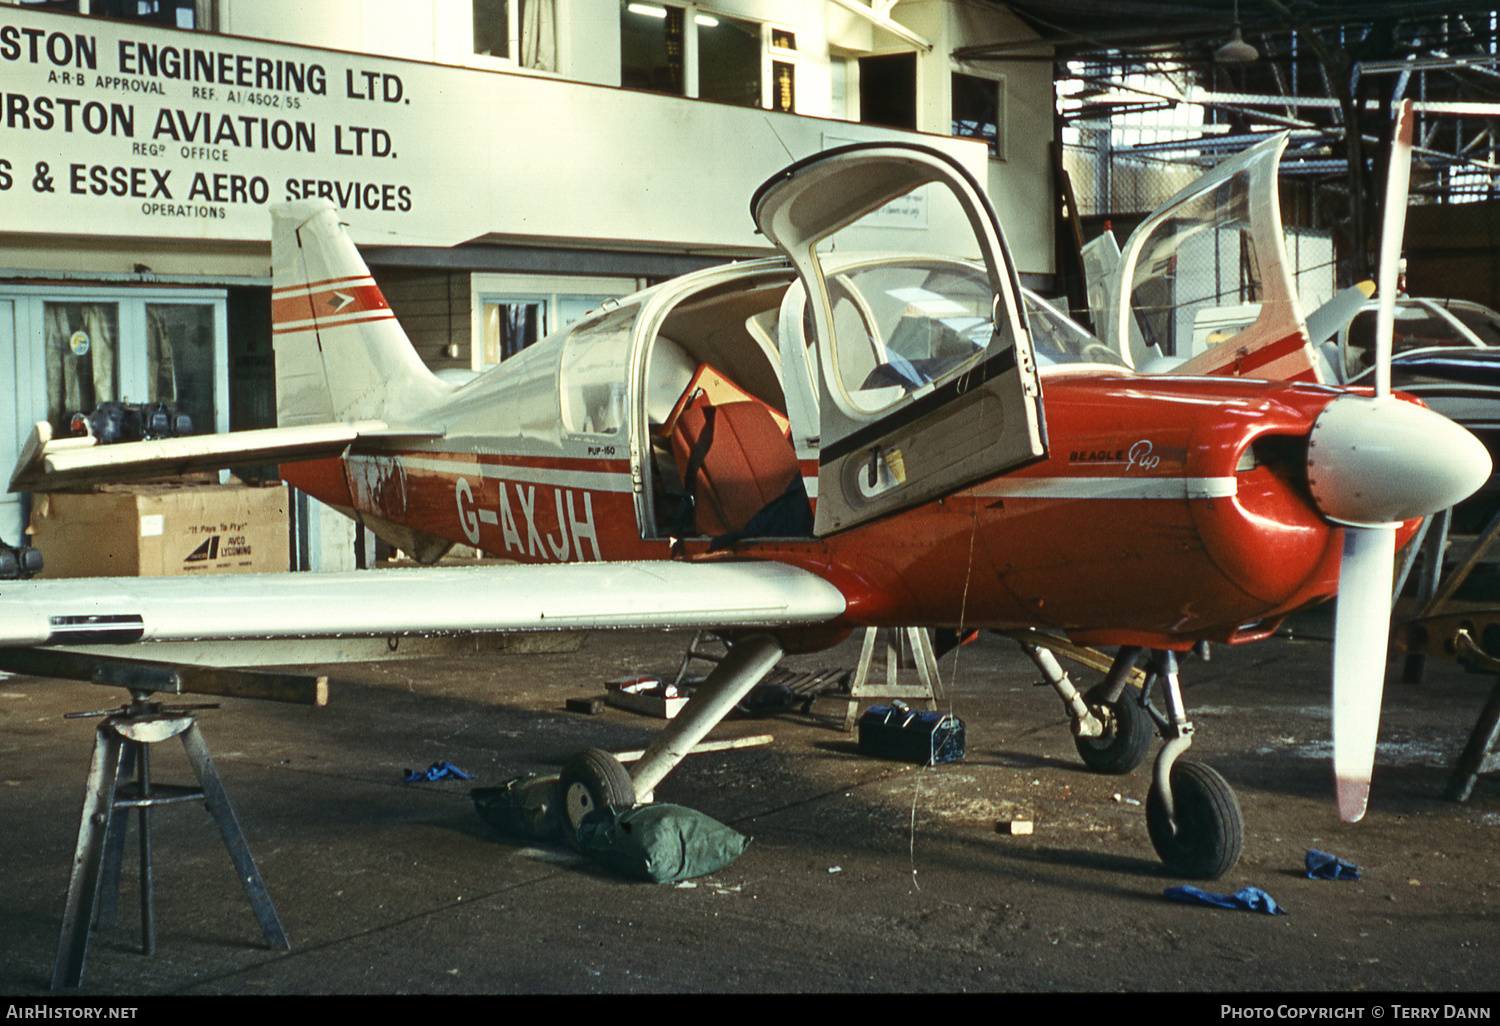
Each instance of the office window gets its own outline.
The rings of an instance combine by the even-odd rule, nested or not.
[[[627,87],[683,95],[685,91],[684,9],[634,0],[628,0],[621,5],[621,85]]]
[[[991,79],[955,72],[952,76],[952,135],[986,141],[992,158],[1004,159],[1003,112],[1004,81]]]
[[[147,352],[148,398],[150,402],[164,402],[191,417],[194,434],[213,432],[215,423],[215,304],[147,303],[145,307]]]
[[[896,128],[917,129],[916,79],[917,65],[915,53],[899,53],[859,58],[859,80],[860,122]]]
[[[483,297],[481,311],[483,329],[481,361],[482,367],[494,365],[514,355],[544,336],[547,331],[547,299],[543,297],[506,297]]]
[[[209,13],[206,9],[212,5],[199,0],[89,0],[87,13],[101,16],[139,21],[185,29],[208,27]]]
[[[472,8],[473,18],[473,41],[474,53],[478,55],[505,58],[512,57],[511,39],[510,8],[508,0],[473,0]]]
[[[772,62],[772,97],[771,108],[777,111],[791,113],[795,111],[795,65],[789,62],[776,61]]]
[[[92,412],[99,403],[118,400],[119,354],[119,307],[114,303],[46,302],[44,306],[44,340],[47,416],[57,434],[67,436],[72,414]]]
[[[555,0],[472,0],[473,51],[477,55],[513,60],[524,67],[550,71],[556,71]]]
[[[549,334],[568,328],[589,313],[599,309],[609,300],[636,291],[637,283],[632,279],[594,278],[557,278],[502,275],[473,275],[472,301],[478,318],[473,327],[473,346],[470,363],[471,370],[480,371],[508,359]]]
[[[762,54],[761,25],[703,11],[694,15],[698,47],[698,98],[754,107],[762,106],[761,76]]]

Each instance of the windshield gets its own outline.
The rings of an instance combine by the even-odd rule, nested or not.
[[[858,409],[874,413],[950,374],[973,359],[988,346],[994,331],[992,319],[993,293],[983,269],[963,263],[914,260],[878,263],[837,273],[828,278],[838,373],[846,393]]]
[[[1129,300],[1139,337],[1132,340],[1132,355],[1136,364],[1157,355],[1188,357],[1195,354],[1194,331],[1200,315],[1219,307],[1258,302],[1262,299],[1260,260],[1254,244],[1250,221],[1250,175],[1244,172],[1184,203],[1150,232],[1141,245],[1129,287]]]
[[[1034,356],[1040,368],[1062,364],[1103,364],[1124,369],[1126,365],[1121,356],[1070,318],[1036,294],[1026,292],[1025,303]]]
[[[1500,315],[1491,309],[1476,305],[1454,303],[1447,305],[1448,312],[1456,318],[1485,344],[1492,346],[1500,346]]]
[[[1392,344],[1393,354],[1424,348],[1443,347],[1473,348],[1473,342],[1458,331],[1456,327],[1442,315],[1417,302],[1398,302],[1394,314]],[[1346,380],[1362,373],[1373,366],[1378,310],[1368,307],[1357,314],[1348,326],[1344,368]]]

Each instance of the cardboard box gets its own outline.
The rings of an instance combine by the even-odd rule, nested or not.
[[[30,530],[32,544],[43,553],[42,579],[114,576],[149,576],[286,571],[289,567],[287,486],[259,488],[236,483],[201,485],[114,485],[87,493],[34,493]]]

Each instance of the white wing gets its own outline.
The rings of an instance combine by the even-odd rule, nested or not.
[[[107,578],[0,582],[0,647],[178,641],[365,636],[593,628],[762,628],[828,622],[845,612],[845,599],[838,589],[810,572],[772,562],[685,563],[663,561],[395,569],[332,573],[286,573],[208,577]]]
[[[393,429],[380,420],[262,429],[98,446],[92,437],[54,439],[48,422],[37,423],[20,456],[10,482],[10,491],[48,491],[87,482],[115,482],[169,476],[193,471],[339,456],[358,440],[391,440],[441,436],[440,430]]]

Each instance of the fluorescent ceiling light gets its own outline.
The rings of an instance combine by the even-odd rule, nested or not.
[[[632,2],[627,5],[627,11],[639,15],[661,19],[665,19],[667,15],[666,9],[658,5],[636,2]]]
[[[718,19],[710,14],[699,13],[695,15],[695,21],[697,25],[708,28],[717,27],[720,23]]]

